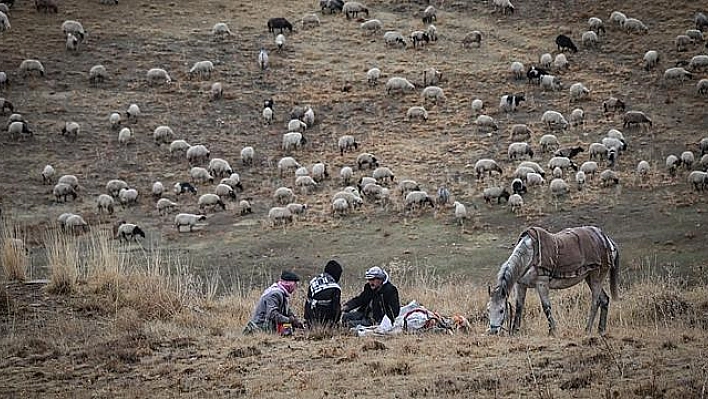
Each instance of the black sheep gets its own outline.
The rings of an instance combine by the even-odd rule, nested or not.
[[[284,29],[288,29],[292,34],[293,27],[291,23],[286,19],[281,17],[273,18],[268,20],[267,25],[270,33],[275,33],[276,29],[280,30],[282,34]]]
[[[548,75],[547,71],[541,68],[538,68],[534,66],[531,66],[527,72],[528,83],[530,84],[535,78],[537,80],[537,84],[541,84],[540,83],[541,76]]]
[[[575,147],[570,147],[562,148],[556,151],[554,155],[556,156],[565,157],[571,159],[575,156],[581,152],[584,152],[584,149],[580,146],[573,146]]]
[[[570,38],[566,36],[561,34],[562,35],[558,35],[555,41],[558,47],[558,51],[563,51],[564,49],[568,49],[575,53],[575,52],[579,51],[578,50],[576,46]]]
[[[187,182],[180,182],[179,184],[178,182],[179,188],[179,192],[175,193],[178,195],[188,192],[192,193],[193,194],[197,194],[197,190],[191,183]]]

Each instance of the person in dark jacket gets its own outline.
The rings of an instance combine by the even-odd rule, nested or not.
[[[302,324],[299,320],[293,313],[289,305],[289,299],[296,289],[299,278],[295,273],[288,271],[283,271],[279,280],[264,291],[254,309],[253,316],[243,331],[244,334],[251,334],[258,331],[273,332],[277,332],[279,324],[285,324],[289,323],[296,328],[303,328]]]
[[[304,316],[306,322],[309,327],[318,326],[324,326],[331,327],[337,324],[340,318],[341,300],[341,289],[339,282],[342,272],[342,267],[336,260],[329,260],[324,268],[324,272],[313,278],[310,282],[305,303]]]
[[[389,277],[387,273],[379,267],[375,266],[368,269],[365,275],[367,282],[360,294],[347,302],[342,307],[342,323],[345,327],[370,326],[380,324],[384,316],[388,316],[392,323],[398,315],[400,310],[400,305],[398,291],[396,287],[389,281]]]

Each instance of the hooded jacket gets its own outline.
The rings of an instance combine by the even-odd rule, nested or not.
[[[262,330],[271,331],[275,331],[278,323],[288,323],[293,314],[288,305],[288,301],[290,294],[282,287],[278,283],[274,283],[263,292],[254,310],[250,323],[254,324]]]
[[[318,324],[336,324],[340,319],[341,288],[338,283],[342,273],[342,268],[340,264],[334,260],[330,260],[326,265],[323,273],[313,278],[310,282],[305,303],[304,316],[305,320],[311,325]]]
[[[385,276],[383,283],[377,290],[373,290],[368,284],[365,285],[362,292],[357,296],[346,302],[344,306],[349,310],[359,310],[367,317],[371,319],[376,323],[380,323],[385,315],[393,322],[398,315],[400,310],[400,302],[397,288],[390,282],[388,274],[384,272]]]

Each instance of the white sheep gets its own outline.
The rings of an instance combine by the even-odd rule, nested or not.
[[[82,232],[87,232],[89,229],[89,225],[80,215],[72,214],[66,218],[66,220],[64,225],[67,232],[71,232],[75,234]]]
[[[422,119],[423,121],[427,121],[428,119],[428,113],[423,106],[412,106],[407,110],[405,118],[406,121],[410,121],[414,119]]]
[[[345,151],[350,151],[358,148],[358,144],[355,139],[353,135],[343,135],[338,140],[338,147],[340,150],[340,155],[343,155]]]
[[[529,167],[522,166],[518,166],[512,174],[512,178],[517,178],[523,181],[527,180],[528,178],[528,174],[533,173],[534,173],[534,169],[533,169]]]
[[[211,72],[213,71],[214,67],[213,62],[207,60],[195,62],[190,70],[189,69],[188,75],[191,79],[196,74],[200,79],[206,77],[208,80],[211,76]]]
[[[111,113],[109,117],[109,122],[111,126],[111,129],[116,129],[120,127],[121,121],[121,117],[119,113]]]
[[[286,41],[284,34],[280,33],[275,38],[275,43],[278,50],[278,52],[282,52],[284,46]]]
[[[214,194],[215,194],[221,198],[229,197],[230,198],[234,200],[238,199],[237,198],[236,194],[233,188],[227,184],[219,183],[214,190]]]
[[[613,11],[610,16],[609,20],[621,28],[627,18],[625,14],[621,12],[617,11]]]
[[[220,100],[223,96],[223,87],[221,82],[215,82],[211,85],[210,92],[211,96],[211,100],[214,101]]]
[[[527,186],[538,186],[545,185],[546,181],[545,181],[544,177],[539,174],[534,172],[531,172],[526,175],[526,182]]]
[[[664,81],[668,81],[670,80],[677,81],[681,83],[687,79],[692,79],[692,73],[683,68],[679,67],[673,67],[665,70],[663,77]]]
[[[41,174],[43,182],[43,184],[46,184],[51,183],[55,174],[55,168],[51,165],[45,165]]]
[[[516,80],[522,79],[524,75],[525,71],[525,67],[524,66],[521,62],[515,61],[513,62],[512,62],[509,68],[509,72],[513,75]]]
[[[288,152],[293,150],[297,150],[307,143],[306,139],[301,133],[297,132],[290,132],[283,135],[282,144],[282,150]]]
[[[381,75],[381,70],[378,68],[372,68],[367,71],[366,77],[367,75],[367,83],[371,86],[376,86]]]
[[[280,159],[277,166],[279,171],[279,174],[282,178],[283,172],[296,170],[302,166],[292,157],[288,156]]]
[[[708,66],[708,55],[702,54],[692,57],[692,58],[689,63],[689,68],[694,71],[701,70],[705,70]]]
[[[265,123],[269,125],[272,124],[274,113],[274,112],[271,108],[267,107],[265,107],[262,111],[262,116]]]
[[[550,186],[551,194],[556,200],[567,195],[570,191],[569,185],[561,178],[555,178],[551,181]]]
[[[62,129],[61,134],[64,135],[72,135],[75,137],[79,134],[80,130],[80,125],[75,122],[71,121],[69,122],[65,122],[64,126]]]
[[[303,116],[302,120],[306,125],[307,128],[312,128],[310,127],[314,126],[315,120],[315,116],[314,112],[311,107],[308,107]]]
[[[395,46],[401,44],[405,48],[407,45],[404,36],[400,32],[396,31],[386,31],[383,36],[386,46]]]
[[[372,19],[361,23],[360,28],[366,33],[370,34],[374,34],[378,32],[383,30],[383,25],[381,21],[377,19]]]
[[[179,213],[181,214],[176,215],[174,220],[174,224],[176,227],[178,232],[181,232],[181,226],[189,226],[189,231],[192,232],[194,226],[196,226],[198,222],[206,220],[206,215],[202,215],[183,213]]]
[[[159,181],[157,181],[153,183],[151,190],[153,197],[160,198],[162,195],[164,191],[164,185]]]
[[[138,105],[134,103],[133,103],[131,104],[130,104],[126,112],[126,113],[128,120],[132,120],[134,124],[135,123],[136,123],[141,113],[140,109]]]
[[[532,169],[536,173],[540,174],[542,176],[546,175],[544,170],[538,163],[531,161],[521,161],[518,166],[521,167],[528,167]]]
[[[602,160],[606,159],[609,153],[609,150],[606,145],[602,143],[594,142],[589,145],[588,150],[589,156],[591,160],[594,159]]]
[[[547,91],[558,91],[562,90],[562,84],[561,79],[553,75],[542,75],[540,79],[540,86],[542,90]]]
[[[576,126],[584,124],[585,115],[584,110],[580,108],[576,108],[571,112],[570,119],[570,125],[572,126]]]
[[[190,146],[186,152],[186,158],[190,164],[194,164],[204,162],[209,159],[210,155],[210,151],[203,145],[199,144],[199,145]]]
[[[482,176],[486,174],[491,177],[492,172],[497,172],[501,175],[503,174],[503,170],[501,168],[497,163],[497,162],[492,159],[488,159],[484,158],[477,161],[474,166],[474,170],[476,174],[476,177],[478,180],[482,178]]]
[[[603,187],[615,185],[619,184],[620,181],[618,176],[616,172],[610,169],[607,169],[600,173],[600,182]]]
[[[639,125],[643,126],[648,123],[649,127],[653,126],[652,120],[641,111],[627,111],[622,117],[623,124],[623,128],[629,128],[633,125]]]
[[[584,186],[586,182],[586,177],[585,173],[581,170],[579,170],[575,175],[575,180],[578,187],[578,191],[581,191]]]
[[[75,52],[79,50],[79,40],[76,36],[71,33],[67,33],[66,38],[65,46],[67,51],[73,51]]]
[[[563,169],[559,167],[554,167],[552,170],[552,177],[557,178],[562,178],[563,176]]]
[[[308,13],[303,16],[301,20],[302,28],[303,30],[308,29],[314,27],[318,27],[321,23],[319,18],[316,14],[312,13]]]
[[[190,177],[192,182],[204,184],[208,182],[209,183],[214,183],[214,178],[207,169],[200,167],[192,167],[189,172]]]
[[[405,199],[405,210],[421,208],[427,204],[432,208],[436,207],[435,206],[434,198],[428,194],[424,191],[413,191],[406,194]]]
[[[567,129],[569,124],[563,116],[563,115],[556,111],[548,110],[542,115],[541,122],[547,125],[549,129],[553,130],[555,128]]]
[[[644,69],[646,70],[650,70],[657,66],[659,61],[660,61],[660,55],[657,51],[653,50],[648,50],[645,54],[643,58],[644,65]]]
[[[77,194],[75,190],[71,185],[64,183],[57,183],[53,189],[53,194],[55,197],[55,201],[59,203],[59,198],[63,198],[63,202],[67,202],[67,196],[71,196],[72,200],[76,200]]]
[[[307,128],[307,124],[304,122],[298,119],[293,119],[288,122],[287,129],[288,127],[288,132],[302,132]]]
[[[349,204],[345,198],[337,198],[332,201],[332,213],[341,216],[343,216],[347,214],[350,208]]]
[[[340,177],[342,180],[342,184],[345,186],[351,183],[351,182],[353,178],[353,168],[349,166],[345,166],[340,169]]]
[[[75,190],[79,188],[79,182],[78,178],[74,175],[63,175],[58,179],[58,183],[61,183],[70,185]]]
[[[116,197],[118,196],[121,189],[128,188],[128,184],[124,181],[119,179],[114,179],[109,181],[106,185],[106,190],[111,197]]]
[[[589,48],[596,48],[598,47],[600,43],[599,38],[596,32],[595,32],[591,30],[589,31],[583,32],[581,36],[581,41],[584,47]]]
[[[648,27],[641,21],[635,18],[627,18],[622,25],[622,29],[627,32],[635,32],[644,33],[648,32]]]
[[[665,164],[667,168],[669,173],[672,177],[675,176],[677,167],[681,165],[681,160],[676,156],[672,154],[669,154],[665,160]]]
[[[153,137],[155,144],[159,146],[163,143],[171,143],[174,133],[170,127],[162,125],[164,126],[159,126],[154,130]]]
[[[455,201],[453,204],[454,208],[455,206],[455,212],[454,210],[455,217],[457,224],[462,225],[463,225],[468,216],[467,210],[464,204],[460,203],[459,201]]]
[[[253,147],[251,146],[246,146],[241,150],[240,155],[242,164],[245,165],[251,166],[253,165],[254,155],[255,152]]]
[[[207,193],[208,194],[203,194],[199,197],[198,201],[198,205],[201,213],[207,207],[211,207],[213,211],[218,207],[222,207],[222,210],[226,210],[226,204],[222,200],[217,194]]]
[[[354,209],[363,205],[363,200],[358,194],[357,190],[355,189],[348,191],[346,189],[338,192],[333,195],[332,200],[333,202],[340,198],[345,199],[350,209]]]
[[[481,43],[483,39],[483,36],[481,32],[477,30],[470,32],[466,34],[462,41],[464,47],[466,48],[471,47],[472,44],[475,43],[477,44],[477,47],[481,47]]]
[[[603,21],[599,18],[595,17],[592,17],[588,19],[588,25],[589,29],[599,35],[606,32]]]
[[[371,169],[378,167],[379,165],[377,158],[373,154],[369,153],[360,153],[357,157],[356,161],[359,170],[361,170],[365,164]]]
[[[222,39],[226,36],[232,36],[233,34],[230,30],[227,24],[222,22],[219,22],[214,25],[212,29],[212,35],[216,36],[215,37],[215,38]]]
[[[88,31],[85,30],[80,22],[73,20],[65,20],[61,26],[63,32],[65,37],[69,33],[70,33],[77,37],[79,40],[83,41],[86,37],[88,35]]]
[[[372,176],[376,181],[377,183],[381,184],[390,183],[394,181],[395,177],[392,171],[387,167],[378,167],[373,171]]]
[[[97,199],[97,208],[98,212],[104,211],[110,215],[112,215],[114,211],[114,203],[115,205],[114,199],[110,195],[104,194],[100,194]]]
[[[121,129],[118,135],[118,140],[119,144],[126,145],[130,144],[131,140],[132,134],[131,130],[127,127]]]
[[[703,34],[701,30],[695,29],[690,29],[686,30],[685,35],[697,42],[703,42],[705,39]]]
[[[304,215],[309,208],[307,204],[294,203],[290,203],[286,205],[286,207],[293,215]]]
[[[26,77],[29,73],[33,72],[37,72],[40,76],[45,77],[45,70],[41,62],[37,60],[33,59],[27,59],[22,61],[19,68],[19,72],[22,77]]]
[[[280,187],[276,189],[273,195],[273,199],[276,204],[280,204],[284,205],[295,201],[295,195],[292,189],[285,187]]]
[[[556,55],[554,59],[553,66],[559,71],[566,69],[569,69],[570,65],[565,54],[561,53]]]
[[[312,171],[312,177],[315,181],[320,182],[329,177],[329,175],[326,164],[321,162],[320,162],[313,164]]]
[[[524,204],[524,201],[521,195],[517,194],[511,194],[507,202],[510,208],[513,213],[518,214],[522,208]]]
[[[231,173],[229,177],[221,179],[220,183],[225,184],[229,186],[234,189],[238,189],[243,192],[243,186],[241,182],[240,175],[237,173]]]
[[[533,132],[527,125],[523,124],[514,124],[511,128],[510,139],[513,141],[517,141],[530,140]]]
[[[133,189],[124,188],[119,191],[118,197],[120,202],[123,206],[138,205],[138,200],[139,194],[137,190]]]
[[[704,191],[708,185],[708,173],[701,171],[692,171],[688,177],[688,182],[693,185],[693,188],[697,191]]]
[[[581,83],[578,82],[571,85],[570,88],[570,102],[579,101],[589,96],[590,90]]]
[[[683,34],[677,35],[674,41],[674,43],[676,47],[676,51],[679,52],[683,52],[687,51],[688,46],[693,44],[694,40],[688,36]]]
[[[406,79],[401,77],[392,77],[387,81],[386,86],[386,94],[389,94],[402,92],[411,91],[415,90],[415,86],[410,82]]]
[[[691,169],[695,161],[695,157],[693,153],[690,151],[685,151],[681,153],[680,158],[682,166],[686,169]]]
[[[212,175],[216,176],[221,177],[225,175],[230,175],[234,172],[230,165],[226,160],[219,158],[214,158],[209,161],[208,170]]]
[[[509,1],[511,0],[494,0],[495,10],[496,11],[500,11],[504,14],[513,14],[515,9],[514,5]]]
[[[0,33],[3,32],[7,31],[11,29],[11,25],[8,17],[5,11],[0,11]]]
[[[71,216],[75,214],[71,213],[62,213],[57,219],[57,223],[63,232],[64,231],[66,230],[66,220]]]
[[[544,68],[549,69],[550,69],[553,61],[553,56],[549,53],[543,53],[539,58],[539,65]]]
[[[116,237],[120,240],[124,240],[128,243],[130,239],[134,239],[138,243],[138,236],[145,238],[145,233],[138,225],[130,223],[123,223],[118,227]]]
[[[577,171],[578,169],[574,162],[567,157],[555,156],[549,160],[548,164],[548,168],[552,170],[557,167],[563,170],[573,169],[573,170]]]
[[[150,85],[164,83],[168,84],[172,82],[172,80],[170,76],[166,70],[161,68],[153,68],[147,71],[147,80]]]
[[[184,154],[186,154],[187,150],[192,146],[184,140],[175,140],[170,143],[169,150],[170,156],[180,156]]]
[[[650,165],[647,161],[643,160],[638,163],[638,164],[636,168],[636,172],[639,177],[641,183],[648,177],[651,172],[651,167]]]
[[[528,143],[524,142],[512,142],[508,147],[508,152],[507,152],[509,160],[514,160],[518,158],[522,158],[528,155],[531,159],[534,153],[531,147]]]
[[[476,118],[475,123],[477,127],[477,131],[478,133],[482,131],[486,132],[491,131],[498,131],[499,127],[497,122],[491,116],[485,115],[480,115]]]
[[[317,188],[318,184],[311,176],[305,175],[301,175],[296,178],[295,182],[295,186],[300,188],[301,193],[306,194]]]
[[[590,176],[591,181],[599,170],[599,166],[597,162],[593,161],[586,161],[581,165],[579,169],[584,172],[586,176]]]
[[[251,203],[247,200],[242,200],[239,202],[239,206],[240,212],[239,210],[240,215],[244,216],[252,213],[252,208]]]
[[[277,225],[283,225],[283,226],[287,223],[293,223],[293,215],[287,207],[273,207],[269,210],[268,217],[271,223],[271,227],[275,227]]]
[[[699,95],[703,95],[708,94],[708,79],[702,79],[697,83],[696,88],[697,92]]]
[[[267,52],[265,49],[261,49],[258,56],[257,61],[258,64],[261,71],[266,71],[264,70],[268,69],[269,63],[269,57]]]
[[[478,114],[483,111],[484,107],[484,104],[482,100],[480,99],[474,99],[471,104],[472,110],[474,114]]]

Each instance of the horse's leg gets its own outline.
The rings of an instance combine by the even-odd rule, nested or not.
[[[547,318],[549,325],[549,335],[554,335],[556,330],[556,323],[552,315],[550,299],[549,294],[549,278],[540,278],[536,286],[542,306],[544,312]]]
[[[586,279],[587,284],[591,290],[591,306],[587,324],[586,329],[587,334],[590,335],[592,331],[594,320],[597,314],[597,311],[600,305],[600,297],[603,290],[601,284],[601,280],[597,279],[597,277],[591,274]]]
[[[512,326],[510,334],[515,334],[519,331],[522,315],[523,309],[525,302],[527,288],[519,284],[516,284],[516,308]]]
[[[606,329],[607,320],[609,304],[610,300],[608,294],[602,288],[599,300],[600,300],[599,304],[600,308],[600,317],[598,331],[601,336],[605,335]]]

